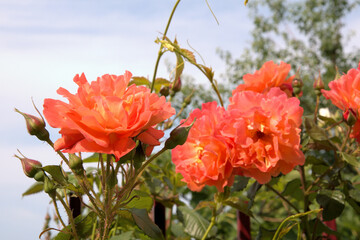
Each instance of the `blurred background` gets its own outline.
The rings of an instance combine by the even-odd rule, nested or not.
[[[61,1],[39,0],[0,0],[0,99],[1,103],[0,142],[1,165],[0,184],[1,197],[0,204],[0,230],[2,239],[37,239],[42,229],[46,212],[53,213],[53,209],[49,204],[49,198],[43,193],[22,197],[22,193],[34,182],[23,174],[19,160],[13,157],[18,148],[28,158],[39,160],[45,165],[59,163],[60,159],[48,145],[27,134],[24,119],[14,111],[14,106],[24,112],[36,115],[31,102],[31,97],[41,112],[44,98],[60,98],[55,91],[61,86],[74,93],[78,87],[72,80],[75,75],[84,72],[89,81],[95,80],[97,76],[107,73],[121,75],[128,69],[135,76],[152,77],[154,67],[159,47],[154,41],[163,31],[175,1],[163,0],[113,0],[97,1],[93,0]],[[168,33],[170,39],[176,38],[181,46],[188,49],[194,48],[204,58],[206,66],[211,66],[215,71],[215,77],[225,94],[233,86],[239,83],[243,74],[247,72],[252,72],[268,60],[272,59],[277,62],[281,59],[302,68],[306,71],[308,79],[321,69],[323,75],[331,79],[335,65],[347,70],[348,65],[355,69],[360,58],[359,51],[360,33],[356,32],[360,25],[360,14],[359,1],[263,1],[264,7],[251,0],[249,6],[245,7],[243,0],[208,1],[219,23],[218,25],[205,1],[182,0],[176,12]],[[187,63],[184,74],[196,84],[204,84],[203,90],[208,96],[206,78]],[[169,78],[169,66],[177,61],[171,53],[163,57],[158,72],[159,77]],[[58,136],[55,128],[49,131],[54,142]],[[299,4],[297,9],[286,5],[291,4]],[[305,56],[306,49],[314,51]],[[317,68],[306,67],[306,63]],[[303,6],[297,2],[308,3]]]

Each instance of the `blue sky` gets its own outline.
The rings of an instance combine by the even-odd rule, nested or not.
[[[31,102],[31,96],[41,110],[44,97],[59,98],[55,92],[60,86],[75,92],[77,87],[72,81],[75,74],[84,72],[90,82],[104,73],[121,74],[128,69],[136,76],[152,76],[157,53],[159,46],[153,42],[163,30],[175,0],[106,0],[102,1],[88,0],[0,0],[0,73],[1,79],[0,98],[1,102],[0,109],[3,115],[0,121],[0,153],[2,157],[2,173],[0,177],[0,188],[2,195],[0,202],[0,231],[3,239],[37,239],[43,225],[45,213],[49,209],[47,196],[42,194],[21,198],[21,194],[34,182],[23,175],[19,161],[12,157],[18,147],[27,157],[42,161],[45,165],[59,163],[59,159],[47,145],[26,134],[23,118],[13,111],[14,106],[25,112],[35,114]],[[168,36],[172,39],[176,36],[180,44],[187,48],[187,41],[200,53],[208,65],[215,69],[219,81],[225,68],[215,51],[217,47],[230,51],[237,57],[250,40],[251,23],[247,18],[247,10],[242,0],[209,1],[221,25],[217,25],[204,0],[182,0],[175,15]],[[360,11],[358,7],[346,20],[346,30],[357,30],[360,25]],[[185,73],[193,75],[198,82],[205,80],[195,69],[185,66]],[[169,77],[166,68],[162,61],[158,76]],[[358,32],[348,46],[359,44],[360,37]],[[166,55],[164,59],[175,62],[173,55]],[[51,130],[54,141],[58,130]]]

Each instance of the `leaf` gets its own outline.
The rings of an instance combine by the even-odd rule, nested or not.
[[[253,215],[251,211],[249,209],[248,203],[247,203],[239,198],[237,197],[229,197],[231,198],[227,198],[223,203],[226,205],[230,206],[247,215],[251,217],[253,217]]]
[[[80,215],[74,219],[75,223],[75,227],[78,235],[81,239],[86,239],[91,234],[93,226],[94,221],[96,221],[96,213],[92,212],[90,212],[87,216],[83,217],[85,216]],[[72,230],[71,225],[69,225],[62,229],[62,232],[58,233],[54,239],[55,240],[68,240],[72,239],[72,234],[71,236]]]
[[[42,169],[50,174],[55,181],[61,185],[64,186],[68,185],[68,184],[67,180],[66,180],[61,167],[58,165],[47,165],[49,166],[44,166]]]
[[[160,229],[155,223],[151,221],[146,210],[147,209],[139,209],[133,208],[129,210],[132,214],[134,220],[137,225],[145,234],[154,239],[164,239],[164,237]]]
[[[330,190],[324,189],[319,191],[317,196],[316,197],[317,202],[318,202],[323,209],[324,209],[322,214],[323,218],[324,221],[328,221],[334,219],[339,216],[340,216],[345,206],[344,204],[345,202],[345,195],[341,192],[337,190],[332,191]]]
[[[309,117],[305,117],[305,126],[307,134],[316,142],[312,144],[309,143],[310,146],[308,147],[311,147],[315,149],[327,149],[325,150],[335,149],[335,148],[328,138],[325,131],[314,123],[313,119]]]
[[[256,181],[256,182],[253,183],[250,187],[247,192],[247,197],[249,198],[250,202],[248,206],[249,208],[250,209],[254,201],[255,196],[258,190],[261,188],[262,184],[261,184]]]
[[[146,85],[144,86],[150,87],[151,83],[150,82],[147,78],[143,77],[133,76],[131,81],[129,82],[128,86],[132,85],[133,84],[138,85],[136,86],[142,85]]]
[[[75,218],[76,231],[81,238],[86,239],[92,232],[93,224],[97,217],[96,213],[92,212],[90,212],[86,217],[82,218],[81,216],[81,215]],[[79,218],[80,216],[81,218]]]
[[[214,201],[202,201],[196,206],[195,210],[198,210],[202,208],[208,208],[212,209],[216,207],[216,205]]]
[[[296,221],[294,222],[298,223],[299,219],[307,215],[314,213],[318,213],[323,210],[321,209],[315,209],[317,210],[312,210],[307,212],[301,213],[296,214],[288,217],[282,221],[277,230],[274,236],[273,235],[273,240],[277,240],[281,238],[280,235],[282,233],[284,225],[290,223],[288,222]],[[292,227],[297,224],[293,224],[291,227]],[[287,230],[287,232],[291,229],[291,228]]]
[[[247,187],[249,180],[249,178],[247,177],[237,175],[236,177],[235,175],[235,179],[232,189],[231,187],[231,192],[238,192],[243,190]]]
[[[350,190],[349,191],[349,196],[353,199],[358,202],[360,202],[360,190],[355,188]]]
[[[194,54],[192,54],[194,53],[186,49],[180,49],[180,54],[186,58],[190,63],[195,64],[196,64],[196,59]]]
[[[200,240],[206,231],[209,224],[209,222],[194,210],[191,209],[186,206],[181,206],[179,207],[178,208],[178,216],[179,220],[183,223],[184,227],[184,231],[191,236]]]
[[[199,64],[199,65],[204,71],[207,78],[211,81],[213,81],[214,77],[214,70],[213,72],[212,68],[207,67],[203,65]]]
[[[175,78],[174,82],[176,82],[181,75],[183,71],[184,67],[184,61],[182,57],[179,53],[176,53],[177,60],[175,74]]]
[[[155,81],[154,86],[155,92],[159,92],[163,86],[168,86],[170,85],[170,81],[164,78],[156,78]]]
[[[45,185],[41,182],[37,182],[35,183],[28,188],[22,195],[23,197],[26,196],[38,193],[43,191],[43,185]]]
[[[145,192],[138,190],[133,190],[129,198],[129,199],[134,198],[124,207],[128,208],[145,209],[148,211],[149,211],[152,209],[153,205],[153,200],[151,196]]]
[[[339,152],[339,153],[344,161],[345,161],[349,164],[355,167],[360,168],[360,163],[356,158],[355,156],[348,154],[344,152]]]
[[[129,231],[122,233],[122,234],[111,237],[109,240],[128,240],[132,239],[133,235],[133,231]]]
[[[84,159],[83,158],[83,163],[99,162],[99,153],[94,153],[94,154]],[[106,154],[103,154],[103,159],[106,159]]]

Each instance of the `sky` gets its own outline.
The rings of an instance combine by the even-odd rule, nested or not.
[[[44,98],[62,99],[55,92],[61,86],[72,92],[76,92],[76,85],[72,80],[75,75],[84,72],[89,82],[106,73],[121,75],[128,69],[135,76],[152,76],[159,46],[154,42],[156,38],[161,36],[175,1],[171,0],[63,0],[59,1],[47,0],[0,0],[0,110],[2,114],[0,121],[0,149],[1,159],[0,190],[3,196],[0,200],[0,231],[3,239],[37,239],[43,225],[46,212],[53,213],[52,207],[48,207],[49,198],[43,193],[22,198],[21,194],[34,182],[23,174],[19,160],[13,157],[18,148],[26,157],[41,161],[43,165],[59,164],[60,159],[48,145],[27,134],[23,118],[14,111],[14,107],[31,114],[36,113],[32,106],[31,97],[41,111]],[[219,21],[219,26],[215,21],[204,0],[182,0],[175,14],[167,36],[171,39],[176,38],[182,47],[189,48],[187,42],[200,53],[207,65],[214,68],[218,81],[221,81],[221,75],[225,70],[225,63],[216,55],[216,48],[228,50],[235,56],[239,56],[250,41],[251,22],[248,18],[248,12],[242,0],[226,0],[220,1],[208,0]],[[345,20],[346,31],[356,30],[360,24],[360,9],[358,8]],[[194,76],[197,81],[206,83],[205,78],[193,68],[186,64],[184,73]],[[163,60],[160,64],[158,76],[167,78],[169,74]],[[349,49],[360,42],[360,36],[357,32],[348,45]],[[50,130],[53,141],[58,137],[57,129]],[[170,54],[162,58],[174,63],[176,59]]]

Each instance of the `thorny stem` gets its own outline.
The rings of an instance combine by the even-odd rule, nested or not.
[[[317,96],[316,100],[316,104],[314,114],[314,121],[316,124],[317,120],[317,116],[319,107],[320,97],[321,96]]]
[[[135,174],[135,176],[132,176],[129,183],[125,184],[127,185],[123,187],[123,192],[120,192],[119,194],[119,198],[116,205],[112,208],[115,210],[121,205],[125,197],[125,200],[127,196],[128,196],[133,189],[135,185],[137,180],[142,174],[142,173],[147,166],[154,160],[164,152],[168,149],[164,147],[160,151],[155,154],[142,165]]]
[[[306,187],[306,181],[305,170],[304,166],[299,166],[300,177],[301,183],[303,187],[304,197],[304,212],[310,211],[309,210],[309,204],[308,193],[305,191]],[[302,220],[304,224],[304,232],[308,240],[310,238],[310,234],[309,231],[310,227],[309,226],[308,218],[306,215]]]
[[[283,200],[290,206],[298,213],[300,213],[299,209],[287,199],[280,193],[270,185],[268,184],[266,184],[267,189],[268,188],[281,198]]]
[[[98,207],[93,196],[90,193],[86,186],[85,181],[86,183],[86,178],[83,177],[78,175],[70,168],[77,180],[80,186],[81,186],[85,193],[86,194],[93,205],[97,213],[98,216],[102,218],[103,217],[103,213],[102,212]],[[69,166],[69,161],[61,151],[57,151],[57,152],[59,155],[68,166]],[[53,149],[54,147],[54,143],[49,139],[48,138],[47,142]]]
[[[58,207],[56,200],[56,198],[53,198],[53,201],[56,213],[61,223],[64,228],[66,227],[66,225],[62,219],[62,218],[59,212]]]
[[[160,59],[163,54],[163,50],[162,52],[163,47],[160,43],[160,47],[159,50],[158,55],[155,66],[154,73],[151,86],[151,92],[153,91],[156,77],[157,73],[157,71]],[[177,0],[177,1],[174,6],[171,13],[169,18],[163,35],[163,39],[165,39],[166,36],[172,19],[174,14],[177,7],[180,2],[180,0]]]
[[[326,128],[325,131],[327,131],[340,124],[344,122],[344,120],[342,120],[340,121],[335,123]]]
[[[74,237],[75,239],[79,239],[75,226],[75,222],[73,216],[72,217],[72,212],[68,206],[66,204],[61,196],[57,193],[56,194],[57,198],[59,199],[67,213],[72,230],[74,234]],[[56,200],[55,196],[54,199],[55,200]]]

